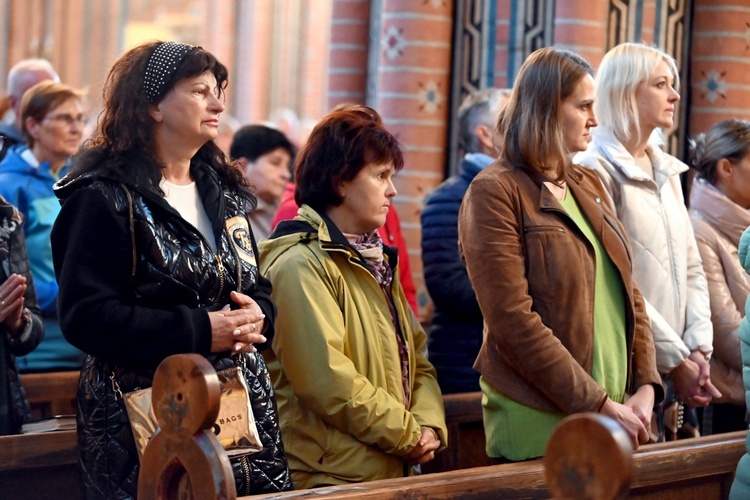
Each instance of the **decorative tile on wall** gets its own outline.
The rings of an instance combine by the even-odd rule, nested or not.
[[[453,0],[372,0],[370,12],[370,48],[368,63],[367,103],[377,109],[388,129],[399,139],[404,151],[405,167],[394,180],[398,193],[394,201],[400,217],[404,236],[407,242],[414,281],[418,291],[421,317],[429,318],[431,313],[422,278],[420,216],[425,194],[444,179],[451,84],[451,57],[453,49]]]
[[[716,123],[727,118],[749,119],[750,115],[750,4],[745,0],[728,0],[720,2],[709,0],[693,0],[695,17],[692,29],[692,44],[689,58],[691,66],[691,81],[684,84],[691,89],[690,106],[689,133],[693,135],[704,132]]]

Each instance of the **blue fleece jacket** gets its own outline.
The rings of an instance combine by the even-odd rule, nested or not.
[[[57,304],[58,288],[54,272],[50,236],[53,224],[60,210],[60,205],[52,189],[54,183],[65,173],[66,167],[55,174],[50,171],[48,161],[40,164],[29,149],[24,145],[18,145],[11,148],[0,164],[0,195],[20,210],[25,219],[24,227],[30,266],[37,298],[43,315],[45,327],[45,338],[32,354],[17,359],[21,372],[30,371],[80,369],[83,354],[64,340],[57,321]]]

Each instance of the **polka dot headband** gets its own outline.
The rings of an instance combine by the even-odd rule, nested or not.
[[[164,92],[173,75],[186,55],[200,47],[177,42],[164,42],[157,46],[149,58],[144,75],[143,90],[149,103],[155,102]]]

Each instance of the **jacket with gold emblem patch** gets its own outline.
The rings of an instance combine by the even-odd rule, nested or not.
[[[248,295],[258,303],[266,317],[268,342],[257,349],[267,348],[273,338],[276,309],[270,297],[271,283],[259,274],[256,258],[257,248],[245,214],[254,202],[225,187],[217,172],[205,165],[195,164],[190,168],[214,233],[216,248],[193,226],[182,218],[153,186],[90,173],[62,179],[54,188],[63,205],[52,232],[53,259],[60,288],[59,319],[66,339],[88,354],[79,384],[78,405],[79,461],[88,498],[135,497],[137,489],[138,459],[123,400],[113,390],[109,377],[114,373],[122,393],[151,386],[154,370],[165,357],[179,353],[197,353],[206,356],[218,372],[235,364],[229,352],[211,353],[212,334],[208,312],[233,303],[228,296],[233,289]],[[245,373],[264,450],[256,454],[232,460],[238,495],[291,489],[291,482],[279,430],[273,387],[261,354],[247,354],[248,368]]]

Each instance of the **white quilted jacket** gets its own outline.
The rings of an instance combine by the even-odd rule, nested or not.
[[[575,156],[574,162],[595,170],[610,194],[618,215],[628,234],[633,252],[634,281],[645,298],[654,336],[658,370],[664,375],[680,364],[693,350],[698,349],[708,356],[712,353],[713,330],[710,315],[709,293],[697,245],[683,195],[679,175],[688,169],[687,165],[653,145],[649,145],[647,151],[654,167],[654,180],[637,166],[632,156],[610,132],[598,128],[589,149]]]

